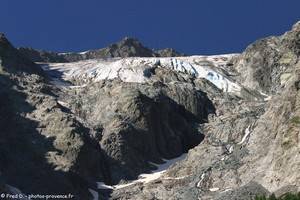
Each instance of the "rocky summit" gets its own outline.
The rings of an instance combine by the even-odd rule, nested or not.
[[[187,56],[172,49],[152,50],[144,46],[136,39],[128,38],[104,48],[77,53],[60,53],[37,50],[30,48],[15,48],[2,33],[0,37],[0,194],[22,195],[26,199],[31,199],[30,195],[40,195],[53,194],[56,199],[133,200],[143,199],[156,200],[251,200],[260,195],[268,196],[272,194],[278,197],[290,193],[300,193],[300,21],[284,34],[259,40],[251,44],[243,53],[206,56]]]

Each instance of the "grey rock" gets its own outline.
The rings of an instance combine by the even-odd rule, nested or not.
[[[263,39],[259,40],[248,47],[236,60],[236,65],[235,69],[240,75],[239,81],[249,88],[259,90],[269,94],[279,93],[284,86],[287,79],[289,78],[294,65],[296,64],[300,54],[300,34],[299,22],[293,26],[292,30],[279,37],[270,37]]]
[[[251,200],[255,199],[256,196],[268,196],[270,195],[269,191],[260,185],[254,182],[251,182],[246,185],[237,189],[230,191],[224,193],[217,197],[214,198],[217,200],[242,200],[240,199],[247,200]]]
[[[41,50],[34,50],[36,49],[22,47],[18,49],[21,54],[25,57],[35,62],[71,62],[90,59],[108,58],[117,57],[166,57],[185,56],[179,53],[173,49],[168,48],[156,51],[150,49],[146,47],[138,40],[134,38],[125,37],[119,42],[112,44],[107,47],[99,49],[94,50],[90,50],[84,53],[59,53]]]
[[[78,115],[95,127],[99,126],[103,127],[101,140],[99,141],[103,150],[109,158],[109,166],[111,166],[112,182],[116,183],[120,180],[124,180],[133,179],[143,172],[150,170],[148,162],[161,162],[161,158],[165,158],[170,159],[178,156],[200,143],[203,137],[197,130],[195,124],[207,119],[209,105],[209,101],[205,95],[191,87],[185,87],[178,85],[167,86],[130,83],[125,83],[117,81],[106,81],[104,82],[95,84],[91,87],[76,92],[76,96],[81,98],[76,98],[75,102],[70,102],[69,105],[76,105],[72,110],[79,111]]]

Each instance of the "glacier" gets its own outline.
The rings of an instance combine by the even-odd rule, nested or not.
[[[41,63],[42,68],[46,71],[60,74],[60,77],[54,78],[56,84],[65,87],[67,86],[72,87],[84,87],[85,84],[92,82],[97,82],[102,80],[117,79],[126,82],[144,83],[150,80],[149,78],[151,69],[158,67],[167,69],[190,75],[195,78],[203,78],[209,81],[224,92],[239,94],[242,87],[220,71],[224,69],[229,60],[238,54],[224,54],[226,55],[204,56],[174,57],[164,57],[160,58],[148,57],[113,58],[101,59],[94,59],[68,63]],[[67,85],[71,82],[74,82],[74,79],[77,85]],[[60,78],[63,81],[59,81]]]

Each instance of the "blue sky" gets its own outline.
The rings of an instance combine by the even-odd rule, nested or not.
[[[300,0],[294,0],[189,0],[1,0],[0,23],[0,32],[4,32],[15,46],[29,46],[35,48],[62,52],[81,51],[103,47],[117,41],[126,36],[131,36],[140,39],[145,46],[157,49],[167,47],[171,47],[188,54],[214,54],[236,52],[242,51],[249,44],[259,38],[271,35],[278,35],[290,29],[293,24],[300,19]]]

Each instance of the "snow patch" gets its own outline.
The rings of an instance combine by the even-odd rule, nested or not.
[[[209,191],[214,192],[218,191],[220,189],[218,188],[210,188]]]
[[[187,154],[182,154],[182,155],[176,158],[169,160],[164,159],[165,163],[161,164],[150,163],[157,166],[157,169],[148,174],[141,174],[138,179],[129,183],[110,186],[102,182],[97,182],[98,189],[119,189],[132,185],[140,183],[148,183],[157,179],[161,177],[165,172],[168,168],[177,162],[182,160],[186,158]],[[172,178],[168,177],[165,179],[175,179],[177,178]],[[182,178],[184,177],[180,177],[180,179]]]
[[[144,183],[147,183],[157,179],[161,177],[164,172],[172,165],[181,160],[185,159],[187,154],[182,154],[181,156],[174,159],[169,160],[165,160],[165,163],[160,165],[155,165],[159,168],[158,169],[153,171],[152,173],[148,174],[142,174],[139,176],[141,181]]]
[[[220,193],[223,193],[233,190],[230,188],[226,188],[225,190]]]
[[[89,50],[81,52],[78,53],[81,55],[83,55],[89,52]]]
[[[246,140],[246,138],[247,140],[251,132],[250,131],[250,126],[252,125],[250,125],[245,129],[245,133],[242,139],[238,144],[240,145],[244,143]]]
[[[106,185],[104,182],[97,182],[97,188],[100,189],[113,189],[113,186]]]
[[[271,94],[270,96],[262,92],[259,93],[263,96],[264,96],[264,101],[268,101],[272,98]]]
[[[199,181],[196,186],[197,188],[201,188],[202,183],[205,177],[206,173],[204,171],[204,174],[203,172]]]

